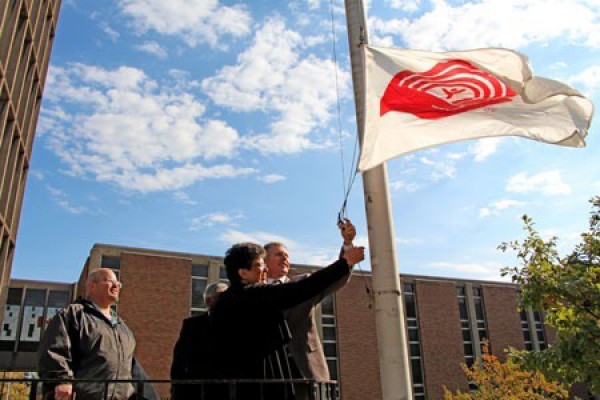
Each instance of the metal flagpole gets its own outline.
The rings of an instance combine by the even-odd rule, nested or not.
[[[412,385],[407,347],[404,313],[396,254],[386,164],[385,163],[363,173],[363,182],[372,272],[372,281],[374,298],[382,393],[382,400],[412,400]],[[364,104],[365,98],[364,83],[364,54],[359,44],[368,44],[368,37],[363,0],[345,0],[349,43],[359,140],[362,145],[364,128]]]

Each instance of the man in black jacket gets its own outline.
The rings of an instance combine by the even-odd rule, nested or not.
[[[132,379],[135,366],[134,357],[136,342],[132,333],[111,307],[118,301],[122,284],[117,280],[113,270],[101,268],[91,272],[88,276],[86,290],[86,299],[82,299],[60,311],[51,321],[41,340],[37,356],[39,376],[44,379],[58,379],[64,381],[58,384],[44,386],[45,395],[56,400],[70,400],[75,393],[77,400],[100,400],[106,398],[117,400],[128,400],[134,393],[134,386],[128,383],[112,383],[106,386],[102,383],[80,382],[73,384],[69,381],[73,379]],[[105,390],[109,391],[105,398]]]
[[[282,346],[290,340],[289,333],[285,331],[287,326],[282,312],[317,295],[346,276],[353,265],[364,259],[364,248],[358,247],[348,249],[341,258],[329,266],[315,272],[305,279],[278,285],[266,285],[261,283],[264,279],[264,249],[259,245],[251,243],[241,243],[235,245],[228,250],[224,261],[231,287],[221,295],[212,313],[211,318],[221,356],[214,360],[214,378],[237,379],[262,379],[285,378],[277,364],[279,359],[277,355]],[[245,384],[237,387],[237,396],[239,400],[266,398],[282,399],[276,395],[270,396],[266,386]]]
[[[174,349],[171,370],[171,379],[175,380],[198,379],[208,379],[211,375],[211,359],[218,356],[211,333],[209,315],[216,303],[221,293],[228,288],[227,284],[221,282],[208,285],[203,295],[208,312],[193,316],[184,320],[179,337]],[[172,400],[184,400],[193,399],[200,400],[208,397],[208,391],[206,386],[204,392],[200,386],[189,384],[172,384]]]

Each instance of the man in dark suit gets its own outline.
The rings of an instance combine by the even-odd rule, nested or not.
[[[211,364],[210,360],[215,357],[213,345],[214,340],[211,336],[209,314],[214,307],[221,293],[227,290],[227,284],[221,282],[208,285],[203,295],[208,312],[193,316],[184,320],[179,337],[174,349],[171,370],[171,379],[208,379],[211,375],[210,368]],[[173,384],[171,390],[172,400],[202,399],[202,393],[208,394],[205,389],[204,393],[199,386],[190,384]]]
[[[297,368],[298,375],[293,378],[313,380],[319,382],[330,380],[330,375],[318,331],[318,325],[315,319],[315,308],[323,299],[345,286],[351,277],[350,269],[346,275],[317,295],[297,306],[284,311],[285,318],[289,326],[291,334],[291,340],[288,346],[293,363]],[[268,272],[268,283],[285,283],[306,278],[309,274],[289,277],[290,264],[288,251],[284,244],[277,242],[272,242],[264,246],[267,253],[265,260]],[[353,247],[353,241],[356,235],[356,231],[350,219],[339,225],[343,239],[343,247],[342,252]],[[306,385],[297,385],[297,399],[309,398]]]
[[[304,279],[279,285],[262,284],[265,267],[263,259],[265,252],[261,246],[250,243],[241,243],[229,248],[224,261],[231,287],[221,295],[211,315],[211,320],[220,356],[215,358],[214,369],[217,378],[232,379],[258,379],[285,378],[277,364],[277,354],[290,337],[283,332],[286,326],[283,311],[298,305],[318,295],[335,283],[347,276],[352,266],[364,259],[364,248],[358,247],[347,250],[342,257],[328,267],[320,269]],[[255,383],[237,384],[236,393],[238,400],[274,399],[282,400],[281,392],[269,391],[269,386]]]

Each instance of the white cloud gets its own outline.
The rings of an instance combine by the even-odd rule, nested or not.
[[[567,79],[568,83],[578,88],[586,95],[590,97],[594,95],[596,91],[600,89],[600,65],[594,65]]]
[[[120,34],[106,23],[101,23],[100,26],[103,31],[109,36],[112,42],[116,42],[120,36]]]
[[[568,67],[568,64],[562,61],[559,61],[549,66],[550,69],[559,70],[564,69]]]
[[[286,180],[286,177],[282,175],[276,174],[269,174],[256,178],[259,180],[265,183],[270,184]]]
[[[436,149],[428,151],[430,154],[436,158],[432,159],[425,156],[418,158],[421,164],[431,167],[432,171],[430,175],[430,180],[434,182],[438,182],[444,179],[452,179],[456,177],[457,170],[456,166],[456,162],[461,159],[458,157],[448,156],[444,159],[440,159],[437,155],[440,152]]]
[[[135,46],[136,49],[156,56],[161,59],[165,59],[168,55],[166,50],[162,47],[157,42],[153,41],[147,41],[139,45]]]
[[[583,227],[581,232],[575,231],[569,231],[568,229],[550,228],[546,228],[544,229],[540,229],[539,233],[542,238],[547,241],[554,237],[556,238],[557,248],[560,254],[565,255],[571,253],[577,244],[581,243],[582,239],[581,234],[583,231]]]
[[[192,205],[198,205],[199,203],[195,200],[191,198],[188,194],[184,192],[179,191],[173,193],[173,196],[176,201],[183,204]]]
[[[43,172],[38,170],[30,170],[29,175],[40,181],[43,181],[45,178],[45,176]]]
[[[232,177],[255,173],[253,168],[240,168],[229,164],[203,165],[198,162],[231,157],[236,152],[240,142],[238,132],[222,121],[203,118],[205,107],[190,94],[167,82],[163,86],[151,79],[141,70],[124,66],[114,70],[74,63],[67,68],[51,67],[46,86],[45,97],[49,109],[71,110],[66,117],[60,114],[44,114],[46,119],[52,121],[44,126],[50,128],[48,142],[53,151],[70,167],[68,173],[79,176],[91,175],[100,181],[111,182],[129,190],[148,191],[180,189],[202,179]]]
[[[178,37],[191,47],[195,47],[201,43],[205,43],[213,47],[225,47],[222,40],[222,36],[241,37],[250,33],[251,29],[252,18],[246,6],[240,5],[227,6],[220,4],[218,0],[119,0],[119,6],[123,13],[132,18],[132,24],[141,34],[150,31],[154,31],[160,34]]]
[[[236,221],[243,218],[243,216],[241,213],[231,214],[220,212],[211,213],[200,216],[201,217],[192,218],[190,225],[190,230],[194,231],[198,231],[203,227],[211,227],[217,225],[236,225]]]
[[[383,20],[379,18],[371,18],[370,27],[374,33],[374,37],[389,40],[389,36],[402,36],[404,47],[431,50],[440,50],[491,47],[521,48],[532,43],[547,44],[551,39],[593,48],[600,48],[600,22],[597,11],[597,2],[586,0],[563,1],[559,0],[483,0],[476,3],[468,2],[460,2],[456,5],[444,0],[433,0],[429,2],[432,8],[416,19],[399,19]]]
[[[470,146],[469,150],[474,157],[474,162],[482,162],[488,158],[497,151],[499,145],[503,138],[484,138],[479,140]]]
[[[466,153],[449,153],[445,155],[447,156],[446,157],[451,160],[455,160],[455,161],[463,159],[466,155]]]
[[[419,245],[423,243],[423,240],[418,238],[402,238],[396,237],[396,243],[400,245],[409,246],[415,246]]]
[[[312,9],[317,9],[319,8],[321,4],[321,0],[307,0],[307,2],[309,9],[314,10]]]
[[[421,2],[420,0],[387,0],[386,3],[392,8],[401,10],[407,12],[414,12],[418,10]]]
[[[504,211],[510,208],[523,206],[527,203],[521,201],[510,199],[502,199],[504,200],[499,200],[491,203],[487,206],[480,209],[479,217],[483,218],[488,217],[494,215],[500,215]]]
[[[334,64],[329,60],[310,55],[304,58],[299,54],[305,45],[302,36],[297,32],[287,29],[282,19],[277,17],[269,19],[257,32],[252,46],[238,56],[237,64],[223,67],[215,76],[205,79],[201,86],[216,104],[241,112],[253,112],[258,111],[266,113],[271,120],[269,132],[258,133],[247,140],[248,145],[265,153],[293,153],[317,146],[323,146],[323,142],[319,143],[320,128],[325,126],[333,117],[337,100],[333,76]],[[342,95],[349,92],[350,76],[347,71],[338,70],[340,91]]]
[[[484,218],[492,215],[492,211],[491,209],[487,207],[484,207],[480,209],[479,216],[480,218]]]
[[[435,162],[426,157],[422,157],[419,159],[422,164],[428,165],[432,166],[435,165]]]
[[[88,211],[86,207],[73,205],[71,201],[68,198],[67,194],[63,191],[50,185],[45,186],[54,202],[61,208],[67,211],[72,214],[78,215],[84,213]]]
[[[545,195],[556,195],[569,194],[571,191],[571,187],[563,181],[560,171],[552,170],[554,171],[546,171],[530,176],[526,171],[509,178],[506,187],[507,192],[519,193],[540,192]]]
[[[396,191],[402,191],[411,193],[417,191],[420,187],[421,186],[414,182],[408,182],[401,180],[397,181],[391,182],[390,183],[389,185],[391,190]]]

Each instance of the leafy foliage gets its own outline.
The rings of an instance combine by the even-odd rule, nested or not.
[[[459,391],[455,394],[445,389],[444,400],[496,400],[500,399],[525,400],[568,399],[568,392],[561,384],[547,380],[541,372],[524,370],[516,363],[509,359],[503,363],[495,356],[489,353],[489,347],[487,341],[484,345],[482,358],[475,363],[469,369],[465,364],[461,365],[468,380],[477,386],[476,390],[466,393]]]
[[[551,326],[556,332],[556,342],[551,347],[540,352],[512,351],[512,357],[528,369],[540,370],[548,377],[569,384],[580,382],[588,385],[592,392],[600,392],[600,197],[596,197],[591,200],[592,208],[588,231],[581,234],[581,241],[569,256],[560,257],[556,248],[556,237],[544,241],[535,229],[531,218],[524,215],[523,219],[528,237],[522,242],[516,241],[502,244],[499,248],[504,251],[515,250],[521,266],[503,268],[502,274],[511,276],[513,281],[521,286],[520,306],[524,309],[530,307],[535,310],[543,310],[547,326]]]
[[[5,398],[13,400],[29,400],[30,383],[24,382],[12,382],[0,385],[0,398],[5,399]],[[27,377],[24,372],[3,372],[2,377],[9,379],[26,379]]]

